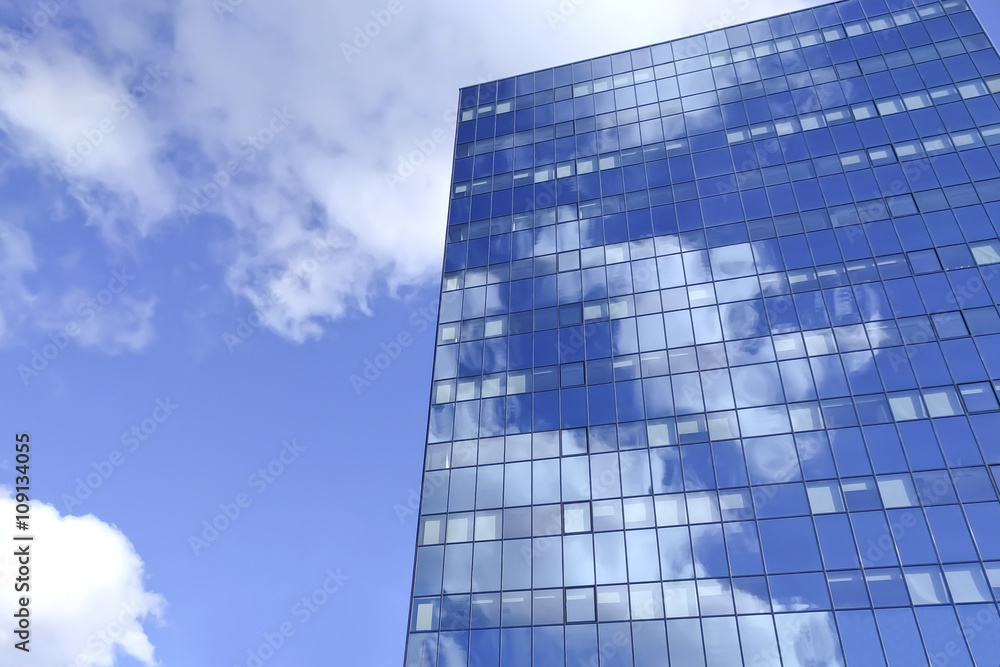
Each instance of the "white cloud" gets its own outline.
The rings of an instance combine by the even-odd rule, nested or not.
[[[184,224],[179,208],[199,200],[232,221],[232,236],[224,257],[230,289],[269,311],[268,326],[295,341],[321,335],[323,324],[367,303],[374,293],[431,278],[438,271],[446,210],[455,107],[460,86],[635,47],[803,7],[808,0],[708,0],[696,4],[583,0],[541,3],[524,0],[498,5],[400,0],[395,16],[386,10],[390,3],[298,3],[230,2],[233,11],[217,12],[210,3],[193,0],[150,5],[113,0],[62,11],[79,13],[91,36],[85,43],[51,26],[15,53],[0,51],[0,112],[22,156],[46,167],[80,145],[153,64],[170,74],[67,176],[68,190],[110,241],[146,237],[159,226]],[[340,247],[305,280],[285,287],[286,297],[276,304],[269,294],[275,277],[307,254],[314,238],[336,236]],[[392,189],[385,178],[409,154],[436,135],[422,167]],[[262,136],[276,106],[296,117],[268,142],[250,151],[247,136]],[[222,188],[202,187],[231,161],[239,162],[242,172]],[[373,36],[356,52],[343,49],[367,29]]]
[[[165,603],[164,598],[145,589],[142,561],[125,535],[121,531],[91,515],[81,517],[63,516],[51,505],[32,501],[29,532],[37,537],[30,545],[30,593],[31,637],[29,654],[15,649],[12,641],[5,641],[0,649],[0,663],[30,667],[49,667],[68,665],[76,667],[110,667],[115,664],[115,654],[126,654],[146,665],[157,665],[153,647],[143,629],[143,621],[162,618]],[[11,627],[4,629],[10,635],[17,606],[12,591],[19,565],[13,556],[12,524],[16,506],[9,488],[0,487],[0,515],[11,519],[1,523],[0,540],[5,546],[0,559],[0,584],[5,592],[0,597],[0,615]]]

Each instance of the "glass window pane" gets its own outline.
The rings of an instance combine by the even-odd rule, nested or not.
[[[783,662],[794,664],[798,657],[806,652],[812,655],[817,663],[827,665],[844,664],[835,623],[831,612],[806,612],[802,613],[784,614],[775,616],[775,623]]]
[[[834,481],[832,482],[814,482],[807,485],[807,490],[811,511],[816,514],[845,511],[843,501],[841,497],[839,482]]]
[[[992,597],[981,567],[977,564],[963,564],[961,565],[944,565],[944,573],[952,598],[955,603],[992,601]]]
[[[886,508],[909,507],[918,505],[918,499],[909,474],[898,475],[884,476],[877,478],[878,487],[884,504]]]
[[[664,606],[666,618],[672,618],[698,615],[698,601],[694,580],[663,583]]]
[[[945,604],[950,602],[942,573],[939,567],[913,567],[904,570],[904,576],[912,600],[914,605],[939,604]]]

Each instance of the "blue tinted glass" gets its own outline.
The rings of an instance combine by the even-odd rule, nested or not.
[[[1000,659],[995,597],[1000,585],[1000,500],[1000,313],[1000,175],[995,148],[1000,59],[963,2],[845,1],[462,90],[430,412],[407,664],[560,664],[655,665],[801,664],[848,665],[996,664]]]
[[[811,520],[806,518],[790,518],[763,521],[759,524],[764,557],[768,572],[780,573],[793,572],[801,572],[821,569],[816,537]]]

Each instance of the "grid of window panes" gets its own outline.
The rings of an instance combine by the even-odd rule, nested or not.
[[[1000,405],[1000,59],[964,0],[853,0],[465,89],[461,94],[406,666],[839,666],[1000,665]]]

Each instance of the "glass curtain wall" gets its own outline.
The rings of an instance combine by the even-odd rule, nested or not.
[[[1000,58],[965,1],[850,0],[635,50],[466,88],[461,93],[405,667],[542,667],[997,666],[1000,662],[1000,404]]]

